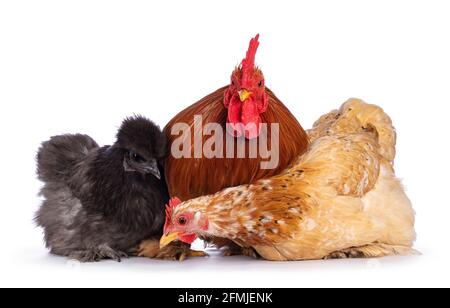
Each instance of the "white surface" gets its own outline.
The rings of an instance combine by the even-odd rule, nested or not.
[[[0,1],[0,17],[1,195],[0,234],[2,247],[0,255],[0,286],[155,286],[202,287],[389,286],[449,286],[449,262],[450,206],[448,198],[449,153],[448,120],[450,100],[450,18],[450,3],[446,1],[244,1],[139,1],[16,1]],[[420,257],[392,258],[377,260],[358,260],[273,263],[240,258],[222,258],[216,255],[206,260],[192,260],[182,263],[135,259],[120,263],[79,264],[48,255],[42,243],[42,234],[32,223],[33,215],[39,205],[38,191],[41,184],[36,180],[34,156],[40,142],[56,134],[75,132],[88,133],[102,144],[110,144],[123,117],[139,112],[164,125],[178,111],[227,83],[233,67],[243,58],[249,39],[258,32],[262,35],[256,62],[263,68],[268,84],[307,128],[322,114],[338,106],[349,97],[359,97],[382,106],[394,120],[399,135],[396,171],[403,180],[417,212],[417,247],[424,255]]]

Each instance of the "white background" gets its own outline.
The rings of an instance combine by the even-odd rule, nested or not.
[[[24,1],[0,1],[0,126],[1,141],[0,286],[142,286],[204,287],[427,286],[450,286],[450,240],[449,166],[450,42],[450,5],[448,1],[341,1],[151,1]],[[321,114],[336,108],[349,97],[357,97],[382,106],[394,120],[399,135],[396,165],[398,176],[402,178],[417,212],[417,247],[424,255],[419,257],[400,257],[377,260],[354,260],[274,263],[241,258],[222,258],[216,255],[208,259],[190,260],[183,263],[135,259],[118,264],[110,261],[82,265],[48,254],[43,244],[41,231],[34,226],[32,218],[41,201],[37,195],[41,184],[35,177],[35,154],[41,142],[56,134],[81,132],[89,134],[101,144],[111,144],[123,117],[136,113],[144,114],[163,126],[179,111],[227,83],[232,70],[244,56],[249,39],[257,33],[261,34],[257,63],[262,67],[268,85],[308,129]]]

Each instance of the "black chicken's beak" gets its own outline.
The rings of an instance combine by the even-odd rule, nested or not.
[[[151,174],[155,176],[158,180],[161,180],[161,174],[159,170],[157,161],[155,160],[153,160],[149,162],[148,163],[144,170],[147,174]]]

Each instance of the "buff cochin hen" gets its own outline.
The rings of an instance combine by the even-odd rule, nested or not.
[[[415,253],[412,246],[415,239],[414,222],[414,211],[400,181],[396,178],[393,166],[395,154],[396,133],[389,117],[380,107],[367,104],[357,99],[350,99],[340,109],[322,116],[308,133],[311,140],[310,149],[288,169],[279,175],[250,184],[227,189],[215,194],[183,202],[173,198],[168,206],[164,235],[161,241],[162,247],[175,240],[191,242],[198,236],[205,237],[212,236],[226,238],[268,260],[302,260],[355,257],[379,257],[391,255]]]

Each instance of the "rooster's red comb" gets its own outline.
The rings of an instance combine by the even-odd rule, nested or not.
[[[246,76],[250,76],[253,71],[255,64],[255,60],[256,54],[259,44],[259,34],[258,34],[253,38],[251,39],[247,53],[245,59],[243,59],[242,63],[242,67],[243,75]]]

